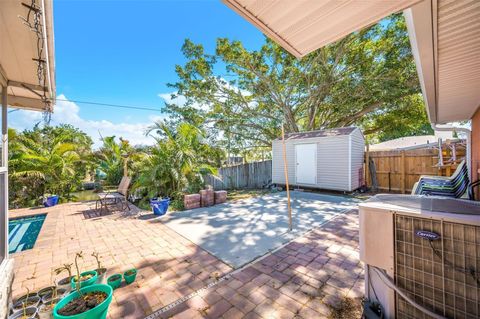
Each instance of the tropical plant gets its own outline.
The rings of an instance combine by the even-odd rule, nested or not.
[[[217,174],[217,168],[223,153],[220,150],[208,144],[205,138],[205,133],[199,128],[187,123],[183,123],[175,127],[170,127],[163,122],[158,122],[148,129],[148,134],[154,134],[157,143],[150,149],[149,154],[144,157],[140,164],[141,168],[137,179],[134,184],[135,189],[150,198],[160,196],[178,197],[183,191],[196,192],[201,188],[204,187],[206,175],[213,175]]]
[[[12,129],[9,132],[10,145],[9,154],[9,175],[11,188],[10,193],[10,199],[12,206],[35,205],[46,194],[56,194],[67,200],[71,197],[71,193],[81,186],[81,181],[85,178],[88,163],[92,160],[90,150],[92,141],[86,134],[69,125],[62,125],[55,127],[48,126],[41,128],[37,125],[31,130],[25,130],[21,134]]]
[[[95,153],[96,160],[97,158],[98,167],[106,176],[105,180],[108,185],[118,185],[120,182],[124,172],[124,165],[126,160],[129,168],[132,168],[134,162],[139,160],[143,154],[130,145],[129,141],[120,137],[118,144],[113,135],[108,137],[102,137],[103,146]]]

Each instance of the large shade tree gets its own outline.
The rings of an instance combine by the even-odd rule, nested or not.
[[[430,131],[420,95],[420,89],[404,20],[401,15],[395,15],[363,31],[351,34],[340,41],[318,50],[299,60],[268,39],[259,51],[247,50],[241,42],[218,38],[215,54],[206,53],[202,45],[186,40],[181,50],[188,61],[182,66],[177,64],[176,71],[180,80],[169,85],[176,90],[171,98],[184,97],[186,103],[166,103],[166,109],[176,121],[185,121],[221,134],[233,147],[271,146],[271,140],[278,137],[281,123],[285,123],[286,130],[292,132],[355,125],[361,126],[366,134],[381,140],[396,135],[424,134]]]

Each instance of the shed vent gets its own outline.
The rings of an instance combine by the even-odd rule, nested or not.
[[[448,222],[437,219],[421,218],[395,214],[394,224],[395,234],[395,278],[396,284],[410,295],[417,303],[434,312],[449,318],[464,318],[469,319],[480,318],[480,227],[471,225]],[[430,317],[417,310],[397,294],[395,298],[396,306],[396,317],[413,319]],[[432,233],[439,235],[437,240],[433,234],[433,239],[415,235],[420,229],[428,235]]]

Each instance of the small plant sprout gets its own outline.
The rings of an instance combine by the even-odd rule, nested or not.
[[[63,264],[63,266],[59,267],[54,270],[55,274],[58,275],[64,271],[67,271],[68,273],[68,278],[71,278],[72,276],[72,272],[71,268],[73,264],[71,263],[69,264]]]
[[[80,288],[81,286],[81,280],[80,271],[78,263],[79,258],[83,259],[83,255],[81,250],[80,252],[77,252],[75,258],[75,265],[77,273],[76,280],[76,286],[75,284],[76,289],[80,296],[81,296]]]
[[[101,262],[100,263],[99,253],[97,252],[92,252],[91,256],[92,256],[96,259],[97,265],[97,269],[102,269]]]
[[[52,300],[56,299],[57,297],[57,284],[55,278],[53,281],[54,286],[53,284],[54,287],[52,293]]]
[[[27,292],[26,297],[23,301],[22,303],[22,307],[23,315],[25,318],[27,317],[26,310],[29,297],[30,291],[28,287],[26,287]]]

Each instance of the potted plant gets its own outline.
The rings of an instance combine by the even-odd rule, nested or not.
[[[135,281],[137,273],[137,270],[135,269],[131,269],[124,272],[124,278],[126,283],[129,284],[130,284]]]
[[[53,317],[53,310],[55,306],[61,299],[61,298],[56,297],[58,298],[52,298],[49,300],[43,303],[38,309],[38,315],[39,319],[52,319]]]
[[[42,303],[45,303],[52,299],[54,299],[58,297],[60,298],[64,296],[67,292],[64,288],[56,288],[55,291],[51,291],[42,296],[41,299]]]
[[[37,293],[40,298],[42,303],[46,303],[51,300],[54,299],[63,297],[63,296],[66,292],[67,291],[63,288],[58,288],[55,279],[54,281],[54,285],[40,290]]]
[[[20,310],[25,311],[26,308],[35,308],[35,314],[36,312],[37,306],[39,305],[40,301],[40,299],[36,293],[35,293],[31,295],[30,292],[29,288],[25,288],[27,289],[27,294],[21,297],[14,303],[12,307],[14,312],[20,312]]]
[[[78,264],[78,260],[79,258],[83,258],[83,256],[82,252],[80,252],[76,254],[75,259],[75,265],[77,273],[77,275],[72,277],[71,282],[71,286],[74,290],[78,282],[80,283],[80,287],[82,288],[88,286],[89,286],[95,283],[97,279],[97,275],[96,271],[88,271],[80,273]]]
[[[53,311],[53,315],[55,319],[106,319],[108,308],[112,300],[113,290],[110,286],[102,284],[93,284],[82,288],[81,274],[78,265],[78,259],[83,257],[81,253],[76,253],[75,262],[77,273],[76,278],[79,278],[75,282],[75,291],[65,297],[56,304]]]
[[[59,196],[57,195],[49,194],[45,194],[44,197],[43,201],[43,205],[46,207],[51,207],[57,205],[59,200]]]
[[[96,259],[97,265],[97,269],[94,270],[97,272],[97,283],[103,283],[106,275],[107,269],[101,266],[100,260],[98,252],[92,252],[92,256]]]
[[[37,295],[41,298],[39,299],[43,299],[44,296],[48,294],[51,294],[56,287],[57,286],[50,286],[40,289],[37,293]]]
[[[9,319],[37,319],[37,308],[35,307],[26,307],[19,311],[14,313],[7,318]]]
[[[113,288],[111,289],[117,289],[121,284],[122,279],[122,275],[120,274],[115,274],[107,278],[107,284]]]
[[[37,294],[40,298],[41,301],[44,302],[44,300],[52,299],[52,296],[55,295],[55,298],[58,293],[59,293],[58,289],[56,285],[48,287],[47,287],[40,289],[37,293]],[[61,294],[65,293],[65,290],[59,292]]]
[[[58,282],[57,286],[59,289],[61,288],[65,289],[65,292],[69,292],[71,289],[71,281],[73,277],[71,268],[73,264],[64,264],[64,265],[54,270],[55,274],[58,275],[64,271],[68,271],[68,277],[63,278],[59,281]]]

